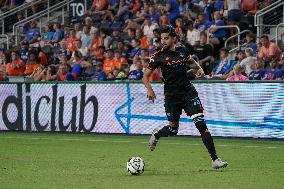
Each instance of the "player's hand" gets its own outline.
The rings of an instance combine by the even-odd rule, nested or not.
[[[201,68],[197,70],[196,75],[198,77],[203,77],[205,75],[203,69]]]
[[[147,93],[147,98],[153,102],[154,102],[154,101],[156,98],[156,96],[153,90],[148,90]]]

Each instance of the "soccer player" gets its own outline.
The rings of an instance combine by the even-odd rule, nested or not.
[[[187,74],[188,67],[196,66],[197,68],[196,77],[204,76],[204,72],[200,66],[195,62],[191,60],[190,51],[185,46],[175,47],[176,35],[174,28],[171,26],[164,26],[160,28],[161,40],[163,47],[161,50],[152,55],[144,74],[143,80],[144,84],[147,89],[147,95],[148,99],[154,102],[156,97],[148,78],[156,68],[161,68],[164,84],[165,106],[166,114],[170,125],[164,126],[161,130],[154,129],[149,141],[149,149],[153,151],[161,137],[165,137],[177,135],[179,126],[179,120],[183,108],[187,115],[191,117],[196,127],[200,132],[202,140],[210,155],[212,160],[212,167],[216,169],[225,167],[229,164],[220,160],[217,156],[213,140],[204,120],[203,108],[197,92],[196,90],[189,80]]]

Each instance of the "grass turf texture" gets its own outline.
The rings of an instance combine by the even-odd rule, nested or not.
[[[202,143],[200,138],[184,137],[161,138],[155,152],[149,152],[147,144],[149,136],[96,135],[86,134],[31,133],[9,132],[0,132],[0,189],[81,189],[94,188],[103,189],[107,188],[124,189],[132,188],[139,189],[159,188],[168,189],[183,189],[187,188],[200,189],[235,189],[239,188],[246,189],[284,188],[284,141],[237,139],[214,139],[217,150],[221,157],[229,162],[229,166],[223,170],[212,170],[209,156]],[[137,155],[143,158],[146,164],[145,171],[142,176],[131,176],[126,171],[126,163],[129,157]]]

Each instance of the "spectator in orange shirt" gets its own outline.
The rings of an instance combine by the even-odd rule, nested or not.
[[[89,51],[92,53],[94,53],[98,51],[99,47],[100,45],[101,47],[102,42],[99,36],[99,31],[95,31],[93,36],[91,42],[89,46]]]
[[[124,64],[128,64],[126,59],[123,57],[122,56],[120,51],[118,50],[116,50],[114,54],[114,58],[113,59],[115,68],[118,69],[120,69],[121,65]]]
[[[105,48],[104,46],[99,46],[98,52],[97,53],[95,57],[96,60],[101,60],[101,62],[104,58]]]
[[[242,10],[251,15],[255,15],[255,14],[258,10],[258,4],[257,0],[242,0],[241,6]]]
[[[103,63],[103,69],[106,73],[107,75],[115,68],[114,61],[114,53],[112,49],[108,49],[106,55],[106,57]]]
[[[66,43],[67,49],[71,52],[75,52],[73,51],[77,50],[76,43],[77,40],[79,40],[76,36],[76,34],[74,29],[70,29],[69,33],[69,37],[67,38]]]
[[[93,0],[93,3],[89,13],[92,14],[98,11],[102,11],[107,9],[108,5],[108,0]]]
[[[59,67],[59,68],[56,75],[57,75],[57,81],[66,81],[68,69],[66,64],[61,64]]]
[[[11,56],[12,62],[7,64],[6,67],[6,71],[7,75],[12,76],[19,76],[23,75],[25,70],[25,66],[23,62],[19,57],[19,55],[17,51],[12,51]]]
[[[147,36],[144,35],[142,29],[138,28],[140,29],[136,29],[136,38],[140,39],[140,44],[141,48],[149,48],[149,42]]]
[[[281,52],[280,48],[274,43],[270,42],[268,37],[267,35],[263,35],[261,38],[262,47],[261,47],[259,52],[258,53],[258,57],[262,60],[267,64],[271,61],[274,60],[278,61],[280,60]]]
[[[28,56],[28,60],[25,66],[25,75],[31,75],[34,71],[35,70],[39,67],[42,66],[42,65],[38,63],[38,58],[36,56],[35,52],[31,51],[30,51]]]

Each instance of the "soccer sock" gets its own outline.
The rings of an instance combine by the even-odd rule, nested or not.
[[[193,122],[194,122],[196,127],[199,131],[201,135],[202,140],[208,151],[210,155],[212,160],[215,161],[217,159],[218,159],[215,148],[214,144],[213,139],[208,129],[204,120],[204,116],[199,116],[195,118],[194,117]]]
[[[178,132],[178,127],[176,127],[164,126],[163,128],[158,131],[155,135],[155,136],[158,140],[160,137],[166,137],[176,135]]]

